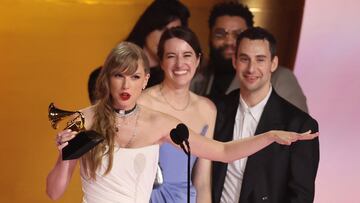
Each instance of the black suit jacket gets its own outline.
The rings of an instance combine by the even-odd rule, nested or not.
[[[263,203],[268,202],[274,203],[313,202],[315,178],[317,171],[319,159],[319,143],[318,138],[310,141],[299,141],[288,146],[278,144],[274,143],[254,154],[248,157],[243,179],[239,202],[242,203]],[[282,98],[273,90],[268,101],[265,106],[256,130],[256,134],[260,134],[272,130],[284,130],[298,132],[304,132],[310,130],[313,132],[318,132],[318,124],[313,118],[288,102]],[[227,96],[222,98],[214,99],[218,111],[215,128],[214,139],[225,142],[232,140],[236,113],[239,102],[239,90],[235,90]],[[212,187],[213,202],[218,203],[221,197],[227,169],[227,164],[220,162],[213,162],[212,175],[213,180]]]

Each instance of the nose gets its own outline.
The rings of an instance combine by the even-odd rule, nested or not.
[[[184,62],[183,57],[177,57],[176,60],[176,67],[181,67],[183,63]]]
[[[234,46],[236,42],[236,36],[235,38],[233,34],[227,34],[225,38],[225,42],[227,45],[231,45]]]
[[[128,89],[129,87],[129,78],[125,77],[123,79],[122,85],[122,89]]]
[[[255,63],[254,63],[250,61],[248,66],[247,71],[249,73],[253,73],[255,69]]]

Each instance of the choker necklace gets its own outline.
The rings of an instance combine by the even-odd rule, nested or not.
[[[167,104],[173,109],[177,111],[182,111],[186,110],[190,103],[190,92],[188,95],[188,99],[186,105],[182,108],[177,108],[170,104],[171,103],[167,100],[162,91],[163,87],[163,85],[162,83],[159,87],[159,90],[161,95]]]
[[[116,109],[114,109],[114,113],[115,112],[117,117],[124,118],[128,117],[137,112],[139,108],[136,104],[132,109],[128,110]]]
[[[129,116],[136,113],[135,122],[133,129],[132,134],[130,138],[124,147],[124,148],[128,148],[132,143],[137,134],[137,126],[139,118],[140,112],[140,107],[138,107],[137,105],[132,109],[127,111],[124,113],[129,112],[121,117],[119,116],[121,120],[125,120],[125,116]],[[115,126],[115,132],[116,136],[119,136],[118,132],[119,134],[120,129],[123,125],[124,124],[118,123],[116,123]],[[124,125],[128,125],[130,123],[125,123]],[[116,114],[118,114],[117,111]]]

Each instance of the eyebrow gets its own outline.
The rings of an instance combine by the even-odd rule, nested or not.
[[[256,55],[256,58],[267,58],[267,56],[265,55]]]
[[[191,51],[185,51],[182,53],[187,54],[192,54],[195,52]],[[166,55],[173,54],[177,55],[176,54],[175,52],[174,52],[165,52]]]

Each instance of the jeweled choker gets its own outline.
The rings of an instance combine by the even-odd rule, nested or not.
[[[132,109],[128,110],[116,109],[114,109],[114,111],[118,117],[128,117],[132,115],[133,114],[138,111],[138,107],[136,104]]]

